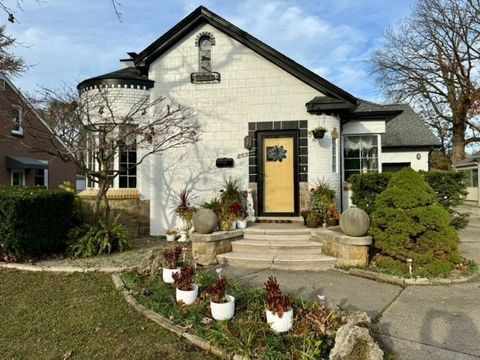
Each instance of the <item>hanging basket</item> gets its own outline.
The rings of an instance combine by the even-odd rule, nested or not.
[[[318,129],[316,130],[312,130],[311,132],[314,139],[323,139],[326,132],[326,129]]]

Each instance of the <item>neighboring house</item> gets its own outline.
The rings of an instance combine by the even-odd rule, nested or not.
[[[0,73],[0,185],[27,186],[43,186],[55,189],[64,181],[75,182],[76,174],[76,168],[73,163],[59,157],[56,148],[52,145],[52,141],[57,141],[48,125],[35,111],[32,106],[8,78],[5,74]]]
[[[452,164],[452,168],[456,171],[464,173],[465,179],[465,184],[467,188],[468,193],[465,200],[474,202],[480,207],[480,185],[479,181],[480,165],[480,153],[476,153],[461,161],[455,164]]]
[[[259,216],[298,216],[301,209],[307,205],[310,187],[318,179],[326,179],[336,190],[338,203],[348,207],[349,192],[343,186],[352,174],[399,169],[407,165],[417,170],[428,170],[430,150],[441,143],[408,105],[378,105],[357,98],[297,63],[205,8],[199,7],[140,53],[129,53],[130,59],[124,60],[124,69],[83,81],[77,86],[83,98],[99,88],[109,88],[112,94],[121,95],[126,105],[140,94],[148,94],[153,98],[165,96],[193,109],[202,125],[201,140],[196,144],[148,158],[131,175],[136,181],[114,181],[115,193],[124,188],[133,187],[137,189],[140,197],[150,202],[150,230],[152,235],[163,234],[166,228],[174,224],[173,210],[178,192],[185,186],[192,188],[200,202],[217,196],[224,177],[230,175],[238,177],[243,181],[243,187],[253,189],[256,211]],[[326,129],[323,139],[316,139],[308,134],[319,125]]]

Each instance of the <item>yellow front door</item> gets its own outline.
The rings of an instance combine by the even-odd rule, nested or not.
[[[263,137],[263,173],[264,171],[263,190],[263,213],[295,213],[295,187],[294,168],[295,164],[294,151],[294,137],[277,137],[275,138]]]

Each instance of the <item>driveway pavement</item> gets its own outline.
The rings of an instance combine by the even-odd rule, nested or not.
[[[296,272],[273,270],[258,270],[227,267],[224,271],[227,276],[236,278],[243,286],[262,286],[270,274],[276,276],[282,289],[289,294],[315,299],[317,294],[326,294],[329,303],[338,305],[343,308],[366,311],[377,322],[382,340],[395,354],[395,360],[480,360],[480,282],[475,282],[445,286],[412,286],[405,289],[401,287],[352,276],[342,272],[334,270],[319,272]],[[460,232],[461,241],[460,248],[462,255],[480,263],[480,209],[461,208],[471,212],[469,227]]]

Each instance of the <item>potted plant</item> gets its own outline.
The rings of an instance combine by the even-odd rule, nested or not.
[[[183,227],[180,232],[181,236],[178,240],[179,242],[183,242],[187,241],[187,235],[192,226],[192,221],[193,215],[195,211],[195,207],[191,205],[192,200],[192,196],[191,191],[187,189],[183,189],[178,196],[178,203],[175,209],[175,214],[181,218],[183,222]]]
[[[315,128],[310,132],[312,136],[316,139],[323,139],[326,132],[326,128],[322,126],[319,126]]]
[[[315,228],[319,227],[321,223],[321,219],[317,212],[313,210],[309,210],[306,217],[306,226],[310,228]]]
[[[337,226],[339,223],[339,216],[338,212],[336,208],[336,203],[332,203],[328,205],[326,220],[328,226]]]
[[[223,231],[228,231],[232,230],[232,222],[230,218],[226,217],[225,217],[221,219],[220,224],[220,230]]]
[[[193,284],[194,269],[190,266],[183,266],[179,272],[173,274],[174,283],[176,287],[176,301],[184,303],[185,305],[189,305],[194,304],[198,296],[198,286],[195,284]]]
[[[229,206],[228,213],[231,214],[231,218],[235,220],[232,223],[232,229],[233,229],[237,228],[242,229],[246,228],[246,212],[241,203],[237,202],[234,202]]]
[[[165,233],[166,233],[166,240],[169,242],[173,242],[175,239],[177,234],[177,230],[175,229],[167,229]]]
[[[211,297],[210,306],[212,317],[216,320],[229,320],[233,317],[235,309],[235,300],[233,296],[225,294],[226,290],[228,287],[228,282],[224,276],[219,276],[219,278],[209,287],[208,292]]]
[[[164,283],[174,283],[173,275],[179,272],[180,268],[179,264],[182,253],[182,246],[176,246],[175,248],[171,248],[165,249],[163,254],[164,256],[163,271],[162,275]]]
[[[265,284],[267,295],[267,300],[266,319],[272,330],[278,333],[289,331],[293,325],[293,309],[291,299],[286,295],[282,295],[279,286],[275,277],[270,276]]]

